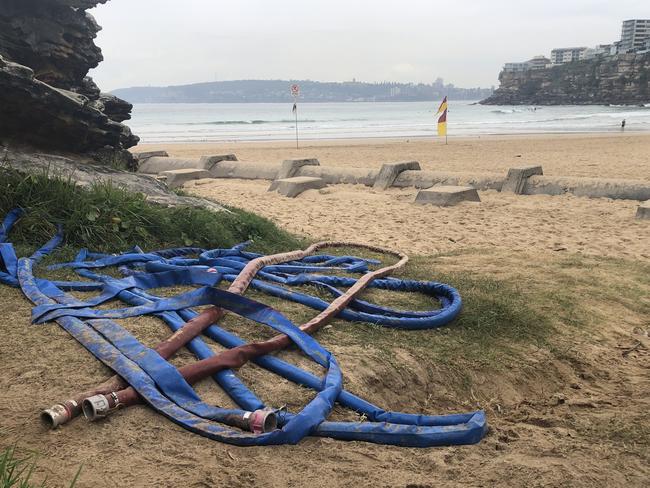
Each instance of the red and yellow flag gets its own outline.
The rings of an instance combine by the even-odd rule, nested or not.
[[[447,114],[448,106],[447,97],[445,97],[442,102],[438,110],[437,114],[441,114],[438,120],[437,129],[439,136],[447,136]]]

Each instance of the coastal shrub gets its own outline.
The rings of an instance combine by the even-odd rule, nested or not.
[[[12,232],[11,242],[35,246],[42,244],[54,234],[57,224],[63,225],[67,245],[77,248],[86,247],[93,250],[115,252],[137,245],[145,249],[179,246],[213,247],[228,247],[240,242],[253,240],[252,249],[267,253],[300,247],[300,241],[268,220],[237,208],[228,208],[229,212],[215,212],[205,209],[186,207],[167,208],[148,202],[145,195],[132,192],[108,182],[97,183],[89,187],[81,187],[71,180],[43,173],[27,174],[8,168],[0,168],[0,218],[13,208],[19,207],[27,210]]]

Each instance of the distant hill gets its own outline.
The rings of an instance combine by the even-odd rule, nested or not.
[[[118,89],[111,93],[132,103],[216,103],[239,102],[291,102],[290,85],[296,83],[300,85],[300,101],[305,102],[404,101],[427,101],[438,100],[447,95],[452,99],[461,100],[480,100],[492,95],[493,88],[459,88],[451,84],[443,84],[442,79],[430,84],[374,83],[350,82],[320,82],[304,80],[244,80],[211,82],[165,87],[138,87]]]

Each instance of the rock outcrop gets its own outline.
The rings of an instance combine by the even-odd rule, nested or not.
[[[103,94],[87,73],[102,61],[101,51],[93,42],[100,27],[86,10],[109,0],[1,0],[0,5],[0,143],[6,145],[29,145],[40,149],[90,154],[102,161],[120,161],[130,168],[135,164],[126,149],[137,144],[138,140],[122,122],[130,118],[131,105],[113,95]]]
[[[75,155],[55,155],[36,152],[32,149],[24,150],[12,150],[0,148],[0,163],[3,167],[14,168],[22,172],[31,173],[46,174],[73,181],[80,186],[86,187],[99,182],[110,182],[116,186],[124,188],[132,192],[145,194],[149,202],[169,207],[184,206],[203,208],[213,211],[229,211],[219,204],[202,198],[178,195],[154,177],[122,170],[104,165],[97,164],[85,158]]]
[[[579,61],[543,69],[520,72],[501,72],[499,76],[500,86],[492,95],[480,103],[492,105],[520,105],[611,104],[643,104],[650,103],[650,53],[644,54],[622,54],[617,56],[596,58],[592,60]]]

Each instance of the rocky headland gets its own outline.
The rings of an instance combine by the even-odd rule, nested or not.
[[[88,156],[100,162],[116,162],[125,167],[133,167],[134,161],[127,150],[140,140],[122,122],[129,119],[132,105],[112,95],[103,93],[87,74],[103,60],[101,51],[93,42],[100,28],[87,10],[109,0],[3,0],[0,5],[0,144],[12,147],[19,145],[47,151],[61,151]]]
[[[580,61],[539,69],[516,72],[502,71],[499,76],[500,86],[491,96],[480,103],[490,105],[571,105],[604,104],[639,105],[650,103],[650,53],[643,54],[623,54]]]
[[[26,172],[42,172],[71,179],[82,185],[109,180],[132,191],[146,194],[149,200],[164,205],[186,205],[222,210],[218,204],[199,198],[179,196],[153,177],[133,173],[137,168],[137,160],[128,150],[140,141],[123,122],[130,119],[132,105],[111,94],[103,93],[88,75],[89,70],[96,67],[103,59],[100,48],[95,45],[94,40],[100,28],[87,10],[109,0],[0,0],[0,164]]]

